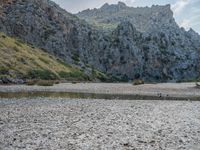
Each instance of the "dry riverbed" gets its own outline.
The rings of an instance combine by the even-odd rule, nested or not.
[[[196,99],[196,100],[200,99],[200,89],[195,87],[195,83],[169,83],[151,84],[147,84],[135,86],[129,83],[79,83],[75,84],[69,83],[63,83],[56,85],[47,87],[39,86],[16,85],[6,86],[0,86],[0,93],[3,92],[5,93],[14,92],[64,92],[86,93],[103,94],[109,94],[113,95],[117,94],[124,95],[133,95],[148,96],[173,97],[181,97],[190,99],[192,97]]]
[[[147,100],[133,100],[117,99],[109,100],[88,98],[90,99],[81,99],[65,97],[61,98],[57,97],[26,97],[16,98],[12,96],[9,98],[0,98],[0,149],[4,150],[21,149],[27,150],[38,149],[43,149],[48,150],[52,149],[87,150],[113,150],[175,150],[200,150],[200,99],[198,100],[200,93],[200,89],[195,88],[195,83],[182,83],[148,84],[136,86],[121,83],[117,84],[91,83],[80,83],[76,84],[66,83],[49,87],[18,85],[4,86],[0,86],[0,92],[8,95],[12,93],[27,92],[68,92],[85,93],[106,94],[117,95],[115,94],[130,95],[143,95],[156,96],[160,95],[164,96],[187,97],[188,99],[194,96],[197,97],[196,101],[187,101],[155,100],[151,99]]]
[[[24,98],[22,99],[0,99],[0,149],[6,150],[17,149],[69,149],[80,150],[107,149],[127,150],[125,149],[140,150],[193,150],[199,150],[200,146],[200,101],[157,101],[149,100],[145,101],[121,100],[113,100],[65,99],[42,98],[28,99]]]

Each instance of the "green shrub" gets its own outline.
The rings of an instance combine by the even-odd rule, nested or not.
[[[54,84],[60,84],[60,81],[56,80],[55,82],[54,80]]]
[[[26,81],[26,85],[32,86],[33,85],[46,86],[53,86],[55,84],[59,84],[60,83],[57,79],[56,81],[52,80],[39,80],[33,79],[35,80],[28,80]]]
[[[27,80],[26,83],[26,85],[33,86],[31,85],[36,85],[37,84],[37,80]]]
[[[5,39],[7,37],[5,35],[1,35],[3,36],[1,37]]]
[[[198,79],[197,77],[197,82],[200,82],[200,76]]]
[[[50,80],[39,80],[37,83],[38,86],[53,86],[54,85],[54,81]]]
[[[58,79],[57,75],[52,72],[48,70],[31,70],[32,71],[29,71],[28,76],[30,79],[34,79],[49,80],[53,80]]]
[[[59,76],[64,79],[66,79],[70,77],[71,75],[71,73],[69,72],[61,71],[60,73],[59,71]]]
[[[74,53],[72,57],[72,58],[75,62],[79,62],[80,61],[79,56],[79,54],[78,53]]]
[[[9,70],[10,69],[3,66],[0,66],[0,74],[8,74]]]
[[[47,27],[43,29],[45,30],[44,31],[43,38],[46,40],[52,35],[56,34],[56,32],[48,27]]]
[[[144,84],[144,81],[140,80],[134,80],[133,83],[133,85],[139,85]]]

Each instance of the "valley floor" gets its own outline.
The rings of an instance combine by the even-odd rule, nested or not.
[[[0,149],[64,149],[76,150],[103,149],[112,149],[123,150],[127,149],[142,150],[181,150],[186,149],[199,150],[200,144],[200,101],[156,101],[150,100],[146,101],[128,100],[107,100],[56,98],[27,98],[17,99],[13,98],[11,99],[0,99]]]
[[[123,95],[128,95],[133,96],[135,95],[140,96],[148,96],[159,99],[166,99],[170,100],[170,98],[175,100],[177,99],[182,100],[180,99],[189,100],[200,100],[200,88],[196,87],[195,83],[166,83],[152,84],[148,84],[133,86],[132,84],[128,83],[79,83],[75,84],[69,83],[63,83],[56,85],[47,87],[39,86],[35,86],[19,85],[3,86],[5,85],[0,86],[0,93],[19,92],[65,92],[84,93],[103,94],[118,95],[122,95],[121,97],[123,98]]]
[[[22,85],[0,86],[0,149],[6,150],[15,149],[58,149],[81,150],[108,150],[106,149],[120,150],[182,150],[186,149],[199,150],[200,144],[200,89],[195,88],[195,83],[182,83],[148,84],[136,86],[121,83],[117,84],[93,83],[78,83],[76,84],[67,83],[51,86],[53,87],[30,86]],[[101,94],[122,95],[138,95],[142,97],[144,95],[153,96],[161,99],[136,100],[130,100],[118,98],[104,99],[59,97],[22,97],[16,98],[11,96],[10,98],[1,97],[3,93],[9,95],[13,93],[18,94],[22,92],[39,92],[43,91],[52,93],[59,92],[69,92]],[[168,98],[175,96],[179,101],[172,101],[172,99],[165,100],[160,97],[167,96],[168,94]],[[187,101],[193,100],[194,96],[196,101]],[[180,101],[185,98],[186,101]]]

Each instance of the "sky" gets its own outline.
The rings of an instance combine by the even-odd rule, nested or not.
[[[178,24],[182,27],[184,27],[187,31],[191,28],[193,29],[200,34],[200,0],[52,0],[55,2],[63,8],[69,12],[73,13],[77,13],[80,11],[90,8],[90,9],[95,8],[100,8],[104,3],[115,4],[119,2],[117,1],[121,1],[125,3],[129,6],[136,7],[158,5],[162,5],[171,4],[171,9],[173,10],[175,19]]]

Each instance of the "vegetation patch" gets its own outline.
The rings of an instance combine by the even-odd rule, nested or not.
[[[43,36],[46,41],[51,35],[53,35],[57,33],[49,27],[45,27],[47,28],[44,28],[44,35]]]
[[[97,70],[93,69],[92,70],[92,74],[90,78],[91,81],[97,79],[98,79],[102,82],[116,82],[121,80],[117,78],[112,76],[112,75],[105,74]]]
[[[1,37],[5,39],[6,37],[3,33]]]
[[[75,62],[79,62],[80,61],[79,56],[79,54],[78,53],[74,53],[72,57],[72,58],[74,61]]]
[[[19,52],[20,51],[18,47],[14,46],[13,49],[17,52]]]
[[[45,80],[31,79],[33,80],[28,80],[26,81],[26,85],[33,86],[33,85],[44,86],[54,86],[52,85],[57,84],[61,83],[57,80]]]
[[[27,79],[31,80],[26,82],[29,85],[33,85],[37,84],[35,80],[58,80],[63,79],[61,80],[76,81],[92,81],[98,79],[103,82],[108,82],[113,80],[112,76],[109,76],[105,74],[93,69],[91,75],[86,75],[83,70],[76,67],[70,65],[40,49],[27,45],[26,43],[18,39],[16,40],[7,36],[0,32],[0,75],[9,75],[10,78],[17,79],[20,75],[20,79],[27,80]],[[80,61],[78,52],[74,52],[72,59],[77,63]],[[87,67],[91,68],[90,66]]]
[[[16,41],[15,42],[15,43],[17,46],[22,47],[22,44],[20,42]]]
[[[144,84],[144,81],[137,79],[139,80],[134,80],[133,83],[133,85],[140,85]]]
[[[39,80],[37,83],[38,86],[53,86],[54,85],[54,81],[50,80]]]
[[[27,80],[26,83],[26,85],[33,86],[31,85],[36,85],[37,81],[38,80]]]
[[[48,70],[31,70],[28,74],[28,78],[32,79],[36,79],[49,80],[53,80],[58,79],[58,76],[54,73]]]
[[[76,80],[77,82],[77,80],[81,81],[85,81],[89,80],[89,77],[82,72],[78,70],[71,72],[65,72],[63,71],[59,72],[59,74],[60,78],[68,80],[72,80],[72,81]]]

